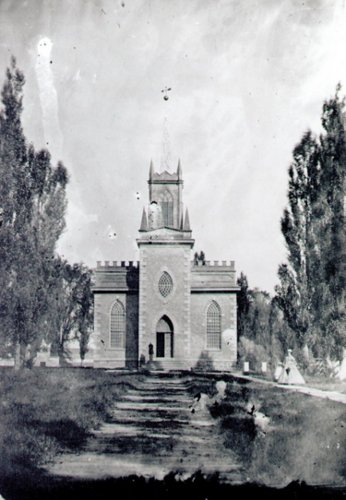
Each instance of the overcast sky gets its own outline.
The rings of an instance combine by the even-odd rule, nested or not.
[[[250,284],[272,292],[277,280],[277,266],[285,259],[286,251],[280,231],[280,218],[286,202],[287,175],[292,149],[307,128],[319,133],[322,101],[334,94],[337,83],[346,81],[346,18],[344,0],[223,0],[0,0],[0,80],[13,53],[26,77],[23,119],[27,138],[38,148],[47,146],[55,161],[62,160],[69,172],[67,227],[58,248],[66,258],[95,266],[97,260],[137,260],[138,253],[135,241],[143,207],[148,202],[147,183],[150,158],[158,170],[168,158],[173,171],[181,158],[184,181],[184,203],[189,209],[196,251],[203,250],[209,260],[236,260],[236,270],[247,273]],[[161,89],[171,88],[165,101]]]

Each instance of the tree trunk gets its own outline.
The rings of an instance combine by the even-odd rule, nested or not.
[[[21,347],[19,342],[18,341],[15,345],[15,349],[14,364],[14,368],[16,371],[20,369],[21,367]]]

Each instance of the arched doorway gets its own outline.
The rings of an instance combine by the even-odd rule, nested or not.
[[[163,316],[159,321],[156,328],[156,358],[173,358],[173,333],[174,335],[173,325],[171,321],[167,316]]]

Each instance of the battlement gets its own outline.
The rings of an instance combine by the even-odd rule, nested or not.
[[[203,261],[199,260],[200,261],[192,261],[191,263],[193,268],[216,268],[220,267],[222,268],[226,268],[230,270],[234,270],[235,268],[235,261],[231,260],[230,261],[224,260],[219,261],[217,260],[211,261],[207,260]]]
[[[131,268],[139,268],[139,261],[97,261],[97,269],[99,270],[104,269],[108,270],[122,268],[130,269]]]

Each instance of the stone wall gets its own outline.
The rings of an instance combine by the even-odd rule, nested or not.
[[[215,293],[192,293],[191,298],[191,357],[190,361],[191,367],[196,367],[203,368],[203,363],[208,369],[225,370],[230,370],[237,360],[237,343],[236,320],[236,292],[221,293],[213,292]],[[220,350],[212,350],[206,348],[207,313],[207,308],[214,299],[221,308],[221,321],[222,341]]]
[[[116,368],[123,367],[136,368],[137,365],[138,353],[137,341],[138,337],[138,294],[115,292],[94,293],[95,302],[94,337],[95,346],[94,367],[105,367]],[[124,307],[126,312],[126,340],[123,348],[110,348],[110,315],[112,307],[116,300],[120,301]]]
[[[190,248],[186,246],[167,244],[160,245],[151,244],[141,246],[140,298],[139,355],[143,354],[148,359],[148,347],[150,343],[154,345],[154,351],[156,356],[156,330],[157,324],[161,317],[165,315],[172,321],[174,329],[174,359],[182,359],[188,357],[190,347],[189,343],[190,335]],[[158,288],[158,282],[164,271],[168,272],[173,280],[173,290],[166,298],[161,295]]]
[[[237,355],[236,334],[236,292],[234,263],[219,262],[207,263],[203,266],[191,264],[191,253],[188,245],[179,245],[167,242],[161,243],[152,242],[141,246],[141,261],[140,278],[138,264],[124,262],[100,264],[97,269],[94,289],[95,293],[95,316],[93,340],[95,345],[94,366],[137,368],[139,357],[143,354],[148,361],[148,349],[150,342],[154,347],[154,361],[156,357],[156,326],[161,317],[165,315],[172,321],[174,329],[173,346],[174,359],[164,358],[157,358],[163,369],[202,367],[203,363],[212,369],[223,370],[229,369],[235,364]],[[206,309],[213,299],[218,303],[222,312],[222,332],[226,332],[227,339],[223,337],[221,350],[211,350],[206,348]],[[110,348],[110,311],[116,299],[122,303],[126,312],[126,342],[123,349]],[[165,270],[173,278],[173,290],[167,297],[163,297],[158,290],[158,281]]]
[[[228,262],[226,261],[206,261],[204,265],[200,263],[197,265],[192,262],[191,273],[191,289],[219,289],[230,290],[231,288],[238,289],[236,285],[236,274],[233,261]]]

